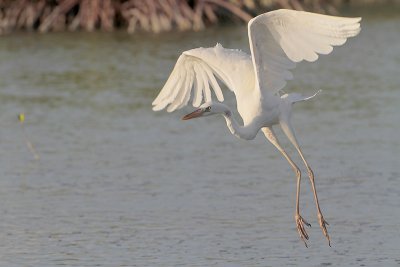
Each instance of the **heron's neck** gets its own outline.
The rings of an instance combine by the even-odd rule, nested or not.
[[[256,129],[253,124],[251,124],[244,126],[239,125],[237,121],[233,118],[231,110],[227,107],[227,111],[223,113],[223,115],[226,121],[228,127],[232,134],[239,138],[247,140],[251,140],[255,138],[259,129]]]

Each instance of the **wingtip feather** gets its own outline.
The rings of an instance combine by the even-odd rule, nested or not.
[[[159,111],[163,109],[163,107],[158,106],[160,105],[156,105],[152,107],[152,110],[155,111]]]

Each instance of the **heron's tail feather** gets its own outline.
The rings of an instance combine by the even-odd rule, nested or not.
[[[308,96],[306,97],[299,93],[295,93],[285,94],[281,96],[281,99],[284,99],[292,104],[294,104],[294,103],[308,100],[314,97],[322,91],[323,90],[318,90],[317,92],[310,96]]]

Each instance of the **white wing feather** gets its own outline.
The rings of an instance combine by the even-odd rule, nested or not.
[[[218,44],[213,48],[198,48],[186,51],[182,53],[166,83],[152,104],[155,111],[161,110],[167,107],[167,111],[171,112],[188,104],[192,97],[192,103],[196,108],[204,101],[208,102],[212,100],[211,88],[219,101],[223,101],[224,97],[216,78],[222,81],[230,90],[234,92],[238,101],[245,101],[247,93],[258,90],[276,93],[285,86],[287,80],[291,80],[293,76],[290,70],[295,68],[297,62],[304,60],[312,62],[318,59],[318,54],[330,54],[335,46],[343,45],[349,37],[356,36],[360,31],[360,18],[348,18],[329,16],[301,11],[287,10],[282,9],[266,13],[253,18],[248,25],[248,33],[252,57],[238,50],[226,49]]]
[[[163,109],[167,107],[167,111],[171,112],[188,104],[192,95],[193,100],[192,102],[193,106],[198,107],[203,101],[207,102],[212,100],[212,95],[211,88],[219,101],[224,101],[224,96],[216,78],[222,81],[229,89],[237,94],[241,90],[252,90],[254,87],[254,72],[250,56],[247,54],[238,50],[228,49],[223,48],[219,43],[214,48],[198,48],[183,52],[179,58],[171,74],[166,83],[152,104],[155,111]]]
[[[286,80],[292,79],[292,75],[289,70],[294,68],[297,62],[304,60],[312,62],[318,59],[318,54],[328,54],[332,52],[334,46],[342,45],[346,42],[347,38],[355,36],[360,32],[360,23],[361,18],[347,18],[323,15],[301,11],[287,10],[282,9],[266,13],[253,18],[248,25],[248,31],[253,63],[259,88],[265,90],[276,93],[286,85]]]

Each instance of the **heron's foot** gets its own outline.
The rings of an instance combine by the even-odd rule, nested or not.
[[[306,242],[309,238],[304,226],[305,225],[309,227],[311,227],[311,224],[310,224],[306,221],[298,214],[297,215],[296,213],[295,218],[297,229],[298,232],[300,237],[304,243],[306,247],[308,247]]]
[[[319,224],[322,230],[325,237],[327,238],[329,246],[331,246],[330,242],[330,238],[328,232],[326,228],[327,225],[329,225],[328,222],[326,222],[321,213],[318,213]]]

